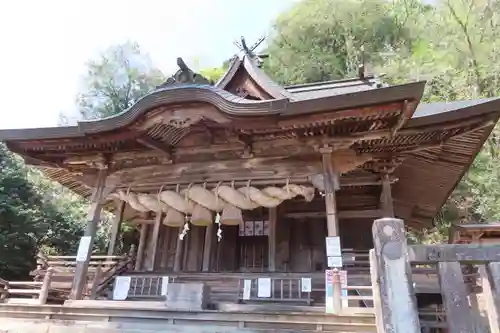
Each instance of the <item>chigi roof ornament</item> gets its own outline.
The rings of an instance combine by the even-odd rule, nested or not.
[[[181,57],[177,57],[177,64],[179,69],[174,75],[170,77],[162,84],[156,87],[158,89],[166,87],[177,84],[214,84],[211,81],[201,75],[201,74],[197,73],[190,69]]]
[[[263,54],[265,53],[259,54],[254,51],[262,44],[262,42],[267,38],[266,36],[262,36],[250,47],[247,46],[245,39],[242,35],[241,38],[239,42],[235,41],[234,43],[240,50],[246,56],[251,60],[255,61],[260,68],[264,59],[268,57],[268,54]]]

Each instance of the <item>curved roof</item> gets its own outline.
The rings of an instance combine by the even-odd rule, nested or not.
[[[135,160],[138,150],[149,156],[143,159],[149,163],[152,152],[160,156],[170,155],[170,148],[186,155],[179,163],[199,163],[202,158],[206,158],[199,142],[210,145],[202,135],[190,145],[177,145],[193,131],[201,135],[200,128],[213,126],[206,131],[228,130],[234,132],[228,142],[235,147],[213,155],[217,159],[230,159],[248,143],[239,136],[251,136],[263,156],[276,153],[296,152],[298,147],[308,139],[386,132],[392,134],[360,140],[356,145],[357,151],[392,156],[404,156],[403,161],[394,171],[399,180],[394,186],[395,207],[398,215],[410,221],[431,220],[469,167],[500,115],[500,99],[490,99],[444,103],[419,104],[426,82],[420,82],[384,87],[374,76],[336,81],[281,87],[270,79],[248,55],[234,58],[226,74],[213,86],[204,84],[184,83],[167,84],[143,97],[127,110],[108,118],[91,121],[80,121],[74,126],[51,128],[0,130],[0,140],[5,141],[12,150],[24,156],[27,163],[40,164],[42,169],[48,176],[85,197],[91,194],[86,182],[56,162],[60,156],[76,158],[82,153],[105,151],[118,155],[130,150]],[[137,132],[136,124],[163,108],[180,108],[193,104],[197,107],[209,105],[212,112],[217,112],[229,121],[224,124],[200,121],[198,128],[172,128],[164,124],[154,124]],[[254,85],[267,94],[266,98],[258,100],[238,96],[233,88],[243,81]],[[269,148],[270,142],[285,140],[287,146]],[[262,127],[267,122],[270,126]]]

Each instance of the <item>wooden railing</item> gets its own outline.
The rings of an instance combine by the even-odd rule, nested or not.
[[[34,303],[42,305],[46,304],[50,293],[53,274],[53,269],[49,268],[46,273],[42,282],[28,281],[7,281],[0,278],[0,302],[29,303]],[[21,296],[19,297],[11,297],[13,296]]]
[[[467,332],[499,332],[500,304],[500,246],[496,245],[462,244],[422,245],[407,246],[403,220],[386,218],[374,221],[373,232],[375,249],[370,252],[375,306],[378,332],[411,333],[429,332],[432,327],[446,327],[446,332],[452,333]],[[418,313],[413,287],[412,264],[420,269],[434,272],[439,282],[444,311],[425,312]],[[429,318],[434,318],[430,324]]]
[[[135,254],[135,247],[132,247],[128,255],[115,256],[99,255],[92,255],[89,262],[89,266],[87,276],[87,283],[85,284],[84,295],[92,299],[96,298],[98,293],[102,291],[112,283],[115,276],[122,273],[132,267]],[[37,261],[37,269],[30,273],[34,276],[35,283],[42,280],[48,271],[48,269],[52,269],[53,281],[53,288],[59,290],[63,297],[68,295],[72,285],[76,268],[76,256],[45,256],[39,253]]]
[[[302,278],[278,278],[266,276],[264,278],[270,278],[270,293],[269,297],[259,297],[258,292],[258,282],[259,278],[256,277],[249,279],[242,278],[238,280],[237,298],[239,303],[244,303],[248,301],[275,302],[285,302],[304,303],[311,306],[313,300],[311,296],[312,287],[310,291],[303,291]],[[245,294],[245,281],[249,281],[250,285],[247,296]],[[313,280],[309,277],[305,277],[308,278]],[[311,282],[311,288],[312,286],[312,281]]]

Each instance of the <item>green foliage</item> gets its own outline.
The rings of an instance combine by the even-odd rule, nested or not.
[[[384,73],[386,81],[393,84],[419,80],[428,80],[423,101],[448,101],[500,96],[500,1],[472,0],[444,0],[435,2],[433,7],[417,0],[395,0],[391,2],[374,0],[303,0],[277,19],[268,48],[270,56],[265,68],[282,83],[302,83],[356,76],[357,66],[362,62],[373,67],[376,73]],[[451,223],[467,221],[490,221],[500,219],[500,158],[498,149],[500,130],[497,126],[473,164],[436,219],[435,228],[414,234],[414,241],[429,242],[445,241],[447,237],[447,229]]]
[[[87,73],[83,79],[83,88],[77,99],[80,113],[84,119],[95,119],[107,117],[121,112],[129,108],[140,98],[163,82],[165,78],[159,70],[153,67],[148,56],[142,53],[137,43],[128,42],[128,43],[111,46],[97,59],[89,61],[87,65]]]

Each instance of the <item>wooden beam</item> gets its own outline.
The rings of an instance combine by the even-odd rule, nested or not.
[[[383,217],[383,211],[379,209],[374,209],[370,210],[356,210],[338,211],[337,215],[339,219],[348,219],[379,218]],[[294,213],[287,213],[283,216],[287,218],[298,219],[321,219],[325,218],[326,214],[325,212],[298,212]]]
[[[124,201],[120,201],[116,203],[116,205],[115,218],[113,222],[109,237],[108,256],[111,256],[115,254],[116,243],[117,243],[121,226],[122,221],[123,219],[123,215],[126,204],[126,202]]]
[[[339,236],[339,232],[337,211],[335,193],[336,187],[336,183],[338,183],[338,175],[334,171],[332,152],[332,148],[326,148],[321,151],[322,155],[322,164],[324,185],[325,195],[326,217],[327,221],[327,236]]]
[[[214,236],[214,224],[210,224],[206,226],[205,231],[204,245],[203,250],[203,254],[202,271],[205,272],[209,272],[210,270],[210,262],[213,244]]]
[[[149,227],[147,224],[142,224],[140,230],[140,236],[136,259],[135,268],[134,266],[135,271],[140,271],[142,268],[142,266],[144,258],[145,249],[146,247],[147,235]]]
[[[181,237],[177,236],[176,249],[174,260],[174,266],[173,271],[176,272],[180,272],[182,268],[182,264],[183,252],[184,242],[187,241],[187,238],[184,238],[184,241],[179,238]],[[182,231],[184,227],[179,227],[179,235]]]
[[[443,262],[479,263],[482,263],[494,261],[500,261],[500,254],[499,247],[495,245],[467,244],[442,244],[440,245],[411,245],[408,249],[408,257],[412,264],[425,264]]]
[[[165,155],[171,160],[172,160],[172,154],[173,148],[169,145],[158,141],[146,136],[144,136],[137,138],[136,141],[145,146],[156,151],[158,151]]]
[[[105,184],[108,171],[105,167],[98,170],[92,195],[90,205],[87,216],[87,224],[84,236],[89,237],[90,241],[86,249],[86,256],[84,261],[77,261],[73,283],[70,293],[70,299],[77,300],[82,298],[83,289],[87,282],[88,267],[92,252],[93,245],[101,215],[103,197],[103,193],[105,188]]]
[[[270,272],[274,272],[276,269],[276,228],[278,216],[277,215],[277,210],[278,212],[277,206],[273,208],[269,208],[269,215],[268,238],[268,268]]]
[[[383,215],[381,216],[386,217],[394,217],[394,206],[390,179],[388,174],[384,173],[382,176],[382,180],[381,203],[381,207]]]
[[[155,264],[157,260],[156,258],[157,254],[159,237],[160,235],[160,231],[162,223],[161,223],[163,215],[161,211],[156,213],[155,221],[153,226],[152,235],[149,244],[149,260],[148,267],[147,267],[149,271],[154,271],[155,267]]]

